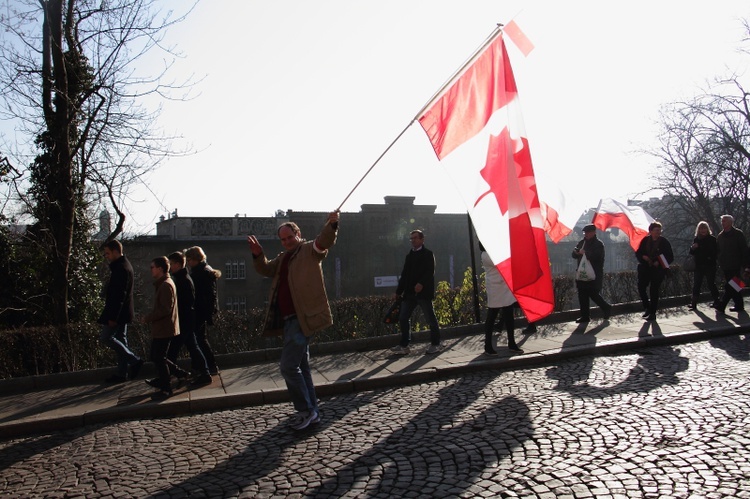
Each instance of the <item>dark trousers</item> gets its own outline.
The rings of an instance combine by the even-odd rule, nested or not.
[[[599,290],[594,281],[590,282],[577,282],[577,291],[580,308],[581,317],[588,320],[590,317],[590,301],[593,301],[605,313],[605,317],[610,306],[601,295]]]
[[[171,391],[171,372],[170,365],[176,367],[172,362],[167,359],[167,353],[169,349],[171,338],[153,338],[151,344],[151,360],[154,364],[159,382],[159,389],[167,391]]]
[[[181,329],[180,334],[172,339],[167,354],[167,359],[176,364],[178,355],[180,350],[184,344],[187,349],[191,359],[191,369],[200,375],[209,374],[209,370],[206,358],[197,343],[195,332],[187,331]]]
[[[485,350],[489,351],[493,348],[492,340],[492,336],[495,323],[500,312],[502,311],[501,319],[504,327],[507,333],[509,347],[515,347],[516,345],[514,334],[515,325],[514,312],[514,306],[511,305],[500,308],[487,308],[487,315],[484,329],[485,333]]]
[[[709,291],[714,302],[719,302],[719,292],[715,282],[716,272],[716,266],[697,266],[694,272],[692,295],[694,300],[697,300],[701,292],[702,281],[705,279]]]
[[[651,314],[655,314],[658,309],[660,287],[666,276],[665,270],[660,267],[653,267],[643,264],[639,264],[637,271],[637,284],[638,292],[643,304],[645,311]]]
[[[720,300],[719,306],[719,310],[724,310],[729,301],[733,301],[735,308],[740,309],[744,309],[744,305],[742,295],[732,287],[729,283],[734,277],[740,276],[740,269],[729,269],[724,271],[725,282],[724,287],[723,294]]]
[[[418,299],[415,297],[406,297],[402,300],[399,319],[400,326],[402,337],[400,345],[405,347],[409,345],[411,338],[410,332],[411,328],[410,319],[416,307],[420,306],[429,325],[431,333],[431,343],[437,346],[440,342],[440,332],[438,323],[435,314],[432,301],[427,299]]]
[[[207,338],[207,322],[203,320],[198,320],[196,324],[195,336],[197,344],[204,356],[208,367],[209,372],[213,374],[218,373],[218,369],[213,352]]]

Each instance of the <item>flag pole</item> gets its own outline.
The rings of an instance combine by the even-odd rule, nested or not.
[[[405,133],[409,128],[419,117],[448,86],[452,84],[459,75],[463,73],[464,69],[470,65],[474,60],[495,38],[502,29],[504,25],[499,22],[496,27],[480,46],[474,52],[461,66],[440,88],[427,102],[391,143],[386,148],[369,168],[343,200],[336,211],[340,211],[342,207],[369,174],[385,155]]]
[[[379,162],[385,155],[395,144],[399,140],[412,124],[413,124],[414,120],[411,120],[406,126],[398,135],[388,146],[380,155],[360,179],[341,203],[336,211],[340,211],[343,206],[349,198]]]

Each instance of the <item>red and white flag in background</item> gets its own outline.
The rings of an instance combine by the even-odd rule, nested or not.
[[[542,215],[531,158],[520,109],[517,88],[501,32],[498,32],[446,89],[435,97],[418,118],[439,159],[459,191],[472,219],[477,235],[518,301],[528,320],[533,322],[550,314],[554,307],[554,297],[544,229],[545,221]]]
[[[642,239],[649,233],[648,227],[654,220],[642,207],[636,206],[628,206],[621,203],[610,198],[601,199],[592,221],[597,228],[603,231],[611,227],[616,227],[623,231],[629,238],[630,244],[634,251],[637,251],[639,245]]]

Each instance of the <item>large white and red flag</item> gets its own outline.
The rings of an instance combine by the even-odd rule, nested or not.
[[[529,148],[521,115],[516,84],[501,32],[499,30],[456,76],[454,80],[428,104],[418,119],[442,164],[457,187],[466,205],[479,238],[513,293],[529,321],[535,321],[550,314],[554,307],[554,297],[544,227]]]
[[[636,252],[642,239],[649,233],[648,227],[654,220],[641,206],[629,206],[610,198],[605,198],[600,200],[594,216],[592,222],[597,228],[603,231],[611,227],[619,228],[629,237],[630,245]]]

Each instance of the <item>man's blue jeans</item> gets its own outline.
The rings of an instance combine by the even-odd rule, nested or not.
[[[411,327],[410,320],[414,310],[419,305],[422,310],[430,328],[431,334],[431,345],[438,345],[440,342],[440,332],[438,323],[435,314],[432,301],[427,299],[418,299],[413,297],[409,297],[402,300],[399,318],[399,322],[402,336],[400,345],[404,347],[408,346],[411,340]]]
[[[297,317],[284,320],[283,346],[280,363],[281,373],[286,383],[289,394],[296,411],[302,411],[317,410],[317,398],[309,364],[309,338],[305,336],[301,329]]]
[[[128,347],[127,334],[127,324],[118,324],[114,327],[104,324],[101,329],[100,340],[104,345],[114,350],[117,358],[117,375],[126,378],[128,373],[128,366],[140,360]]]

